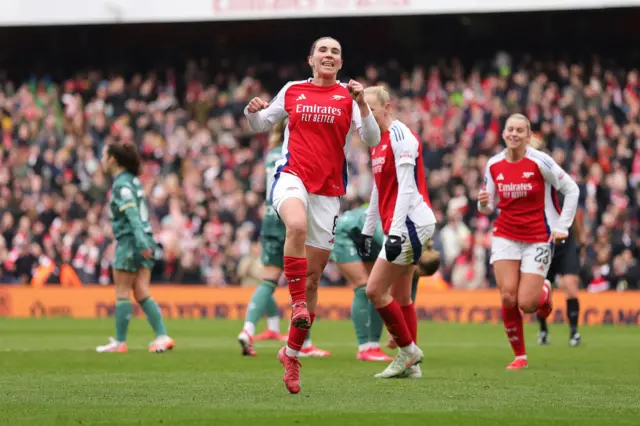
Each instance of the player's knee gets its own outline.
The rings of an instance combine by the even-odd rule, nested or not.
[[[118,299],[129,298],[130,292],[130,288],[126,288],[122,286],[118,287],[117,285],[116,287],[116,298]]]
[[[319,287],[322,274],[322,272],[321,271],[313,270],[308,270],[307,278],[306,283],[306,287],[307,291],[316,292],[317,292]]]
[[[130,282],[120,282],[116,281],[115,284],[115,289],[116,297],[119,298],[129,298],[132,288],[132,286]]]
[[[533,299],[528,299],[524,298],[518,301],[518,308],[526,313],[533,313],[537,311],[538,305],[539,300]]]
[[[569,299],[573,298],[577,298],[578,294],[579,282],[579,277],[575,275],[564,275],[561,281],[561,284],[565,293],[567,298]]]
[[[286,224],[286,238],[291,241],[299,244],[304,245],[306,239],[307,229],[306,219],[302,218],[291,218]]]
[[[371,285],[367,285],[365,291],[367,298],[371,301],[374,306],[378,306],[383,302],[384,292],[380,291],[380,289],[375,286]]]
[[[509,308],[514,307],[518,304],[517,298],[517,294],[515,292],[507,291],[502,291],[501,294],[501,299],[502,305]]]
[[[409,294],[403,294],[405,293],[399,294],[394,294],[393,297],[398,303],[401,306],[406,306],[411,304],[412,302],[411,294],[409,291]]]
[[[578,289],[576,288],[565,288],[564,292],[567,299],[574,299],[578,298]]]
[[[139,301],[147,298],[150,296],[149,289],[136,287],[133,291],[135,300]]]

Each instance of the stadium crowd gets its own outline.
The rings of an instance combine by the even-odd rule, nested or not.
[[[241,111],[253,95],[271,99],[286,80],[306,78],[309,70],[296,65],[260,66],[248,69],[244,75],[210,72],[206,62],[189,61],[181,74],[170,71],[130,76],[106,75],[98,71],[80,72],[61,82],[34,80],[21,83],[0,79],[0,283],[109,284],[113,243],[105,207],[110,185],[101,172],[98,158],[104,145],[116,141],[136,142],[144,158],[143,183],[149,198],[154,228],[159,244],[153,281],[218,286],[236,285],[251,286],[260,280],[258,231],[264,213],[265,173],[262,163],[268,135],[252,135]],[[455,59],[404,70],[395,61],[367,66],[357,78],[369,85],[385,84],[392,90],[398,117],[422,137],[430,198],[440,226],[434,244],[442,253],[441,275],[455,288],[480,288],[495,285],[489,268],[490,220],[477,213],[475,199],[482,184],[486,160],[503,147],[500,134],[506,116],[519,111],[529,116],[534,131],[557,162],[566,169],[581,187],[580,205],[582,286],[592,291],[639,289],[640,201],[640,72],[604,66],[597,58],[586,64],[534,60],[501,52],[482,66],[466,69]],[[368,152],[354,139],[349,154],[350,181],[342,210],[365,203],[372,185]],[[334,265],[329,265],[323,278],[323,285],[345,285]]]

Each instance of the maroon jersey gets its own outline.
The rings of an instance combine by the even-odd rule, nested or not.
[[[288,124],[285,130],[283,149],[283,157],[276,165],[276,180],[279,173],[289,173],[300,178],[308,193],[326,196],[344,196],[347,183],[347,172],[346,153],[348,142],[354,130],[358,130],[362,140],[370,145],[376,145],[380,138],[379,129],[376,124],[377,134],[369,134],[363,126],[360,110],[344,84],[339,83],[329,86],[318,86],[309,81],[288,82],[266,109],[255,114],[247,114],[251,128],[255,131],[264,131],[288,116]],[[375,122],[371,114],[366,119]]]
[[[498,216],[494,223],[493,235],[516,241],[535,243],[548,241],[552,231],[567,233],[575,216],[579,194],[578,185],[547,155],[528,146],[524,159],[517,162],[509,162],[506,158],[506,149],[488,160],[485,177],[485,183],[490,199],[490,209],[494,208],[492,203],[497,199]],[[554,188],[565,194],[565,202],[561,214],[557,210],[553,200],[555,192]]]

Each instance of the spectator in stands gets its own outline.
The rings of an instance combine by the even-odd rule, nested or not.
[[[265,194],[262,163],[267,139],[250,133],[241,109],[252,96],[270,97],[263,83],[276,88],[306,69],[286,64],[275,67],[252,67],[247,76],[224,72],[212,76],[194,60],[181,76],[172,71],[125,77],[92,71],[56,83],[49,81],[0,82],[0,281],[16,281],[16,254],[45,258],[57,265],[70,265],[85,284],[109,282],[109,262],[112,256],[111,234],[105,206],[109,186],[98,166],[97,156],[104,144],[126,140],[136,142],[144,159],[143,185],[149,197],[153,225],[160,243],[153,278],[156,282],[186,282],[213,285],[239,285],[238,263],[252,252],[263,213],[262,200]],[[553,156],[581,187],[582,255],[582,286],[595,290],[638,288],[640,274],[638,263],[640,185],[640,85],[638,71],[607,67],[597,58],[582,65],[553,61],[522,60],[502,51],[484,66],[466,69],[456,60],[404,69],[395,61],[365,67],[360,82],[389,85],[399,117],[423,138],[425,164],[434,211],[443,227],[436,238],[443,248],[443,272],[456,286],[483,287],[492,281],[486,264],[489,223],[478,216],[474,206],[487,158],[502,147],[498,136],[505,117],[512,112],[524,112]],[[370,192],[371,178],[368,153],[352,140],[348,161],[350,180],[342,209],[363,203]],[[325,272],[322,285],[344,284],[330,265]],[[21,280],[29,280],[26,266]]]

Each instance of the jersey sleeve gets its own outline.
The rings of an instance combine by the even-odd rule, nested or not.
[[[415,178],[415,173],[416,161],[418,154],[419,143],[413,134],[398,126],[393,126],[390,128],[391,146],[393,151],[398,187],[398,191],[391,224],[389,232],[390,235],[401,236],[409,212],[411,196],[417,189]]]
[[[391,225],[389,231],[389,235],[401,236],[404,229],[404,227],[409,211],[411,198],[411,194],[417,190],[414,173],[415,167],[407,163],[405,163],[400,165],[396,166],[396,171],[398,183],[398,192],[393,214]]]
[[[248,105],[244,108],[244,113],[248,120],[250,129],[255,132],[265,132],[271,129],[276,124],[283,119],[288,116],[288,114],[285,108],[285,98],[287,90],[294,83],[290,82],[285,85],[271,102],[270,102],[268,107],[256,113],[248,113]]]
[[[378,192],[377,187],[374,180],[369,205],[366,211],[365,221],[362,230],[363,235],[373,236],[376,228],[376,224],[379,220]]]
[[[369,107],[367,105],[368,113],[364,118],[361,114],[360,109],[357,103],[353,100],[352,115],[352,128],[355,127],[363,143],[369,147],[374,147],[378,145],[381,139],[381,131]]]
[[[141,219],[140,211],[138,207],[133,189],[128,186],[123,185],[114,188],[112,197],[112,201],[118,209],[125,217],[131,227],[136,244],[136,245],[140,251],[152,248],[144,230],[144,225]]]
[[[392,126],[390,129],[391,146],[393,150],[394,157],[396,168],[404,164],[408,164],[414,166],[416,165],[416,160],[418,156],[419,142],[412,133],[398,126]]]
[[[535,157],[544,180],[564,195],[564,200],[560,216],[554,227],[551,231],[564,234],[568,234],[575,217],[577,210],[580,193],[579,187],[575,182],[551,157],[544,153],[540,152],[536,152]]]
[[[489,201],[486,207],[481,206],[479,200],[477,206],[479,211],[486,215],[491,215],[494,209],[496,192],[495,189],[495,183],[491,174],[490,168],[492,163],[488,162],[486,168],[485,173],[484,184],[484,188],[488,193],[489,197]]]

